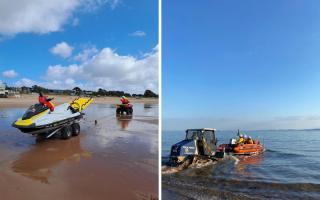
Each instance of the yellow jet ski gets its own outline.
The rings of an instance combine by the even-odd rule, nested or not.
[[[88,107],[92,102],[94,98],[79,97],[74,100],[68,103],[64,103],[55,107],[55,110],[51,112],[49,108],[41,104],[35,104],[28,108],[24,115],[13,123],[12,126],[16,128],[25,133],[33,134],[46,134],[47,139],[56,133],[60,132],[62,138],[67,139],[74,135],[78,135],[80,132],[80,124],[79,126],[80,119],[82,119],[84,114],[82,111]]]

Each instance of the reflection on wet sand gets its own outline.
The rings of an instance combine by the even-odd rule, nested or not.
[[[149,109],[153,107],[153,104],[144,104],[144,109]]]
[[[122,116],[117,116],[117,124],[120,126],[121,130],[127,130],[130,122],[132,119],[132,115],[124,115]]]
[[[68,140],[37,140],[37,144],[27,152],[21,154],[17,160],[12,163],[11,168],[13,171],[29,178],[40,181],[43,183],[49,183],[49,178],[52,174],[53,168],[58,165],[63,161],[68,160],[66,161],[79,162],[83,158],[91,158],[91,153],[82,149],[80,143],[80,137],[75,137]]]

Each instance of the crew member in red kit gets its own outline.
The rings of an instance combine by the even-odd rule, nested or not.
[[[122,103],[123,104],[129,104],[130,103],[127,97],[123,96],[122,96],[120,100]]]
[[[40,91],[39,93],[39,99],[38,97],[39,103],[41,103],[43,105],[47,106],[50,110],[52,112],[54,111],[54,107],[52,103],[50,101],[54,98],[47,98],[47,96],[44,96]]]

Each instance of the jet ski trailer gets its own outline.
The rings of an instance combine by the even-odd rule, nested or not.
[[[25,112],[23,116],[14,122],[13,122],[12,126],[19,129],[21,132],[34,135],[42,135],[48,138],[52,137],[54,135],[59,134],[62,139],[68,139],[72,136],[77,136],[80,132],[80,126],[79,124],[84,115],[83,110],[94,100],[91,98],[80,97],[68,103],[64,103],[55,107],[55,110],[52,112],[45,106],[41,104],[37,104],[33,105]]]

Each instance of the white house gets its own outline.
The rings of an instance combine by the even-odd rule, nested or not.
[[[6,85],[4,83],[0,82],[0,97],[8,97],[8,93],[9,93],[7,89],[6,91]]]

